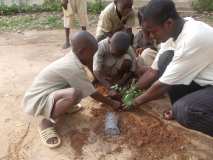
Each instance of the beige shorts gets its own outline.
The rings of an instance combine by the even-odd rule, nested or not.
[[[87,8],[87,4],[86,0],[71,0],[73,1],[69,1],[67,8],[67,10],[63,9],[64,15],[64,27],[66,28],[70,28],[74,26],[75,26],[77,19],[78,21],[79,19],[80,25],[81,26],[87,26],[88,24]],[[76,17],[77,14],[78,19]]]
[[[52,92],[47,98],[46,103],[41,114],[42,116],[48,119],[51,119],[51,115],[54,105],[55,102],[54,97],[54,93],[56,92]]]

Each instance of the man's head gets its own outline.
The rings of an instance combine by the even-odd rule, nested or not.
[[[98,45],[96,40],[89,32],[85,31],[80,31],[73,35],[72,39],[71,37],[72,48],[73,52],[74,52],[81,62],[81,63],[85,65],[91,69],[91,68],[93,61],[93,56],[97,50],[98,49]]]
[[[119,57],[126,53],[131,43],[131,41],[129,35],[125,32],[119,31],[121,32],[117,32],[110,38],[109,42],[110,44],[110,52],[113,56],[118,57]]]
[[[129,14],[132,10],[133,0],[114,0],[114,2],[116,6],[119,13],[123,16],[125,16]]]
[[[152,37],[157,40],[158,43],[163,42],[164,42],[174,35],[177,20],[181,19],[176,10],[174,2],[171,0],[151,0],[144,9],[142,19],[142,28],[143,28],[145,32],[149,32],[151,37]]]

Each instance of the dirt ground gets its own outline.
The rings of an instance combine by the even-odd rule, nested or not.
[[[84,110],[75,114],[65,116],[58,124],[58,130],[62,138],[63,143],[61,147],[57,149],[49,149],[41,144],[37,130],[38,118],[33,118],[28,116],[22,112],[21,100],[25,91],[30,85],[34,77],[40,70],[53,61],[61,57],[70,50],[61,50],[64,37],[63,30],[54,30],[52,31],[28,31],[21,33],[0,33],[0,105],[0,145],[0,160],[75,160],[79,159],[86,160],[212,160],[213,154],[213,139],[205,135],[183,128],[174,122],[165,122],[161,117],[163,111],[169,108],[169,103],[166,98],[161,100],[155,101],[143,106],[138,110],[134,112],[127,112],[119,113],[119,126],[121,131],[121,135],[116,137],[109,137],[104,134],[104,121],[106,113],[110,110],[106,106],[104,107],[90,98],[83,100]]]

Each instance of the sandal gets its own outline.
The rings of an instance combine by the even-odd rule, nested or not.
[[[61,143],[61,140],[58,134],[57,133],[55,128],[53,127],[48,127],[50,128],[45,128],[47,129],[41,130],[39,128],[39,132],[41,140],[45,146],[49,147],[50,148],[54,148],[58,147]],[[50,144],[46,142],[51,138],[57,138],[58,142],[55,144]]]

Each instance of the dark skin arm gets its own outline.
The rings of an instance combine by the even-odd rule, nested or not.
[[[67,9],[68,0],[64,0],[61,2],[61,6],[65,9]]]
[[[148,102],[159,98],[164,95],[164,94],[168,92],[168,91],[171,87],[170,85],[164,84],[158,81],[156,81],[145,93],[140,96],[136,97],[133,102],[133,106],[138,106]]]
[[[117,110],[121,107],[121,103],[117,101],[111,99],[104,96],[98,92],[96,92],[92,94],[91,97],[96,100],[103,103],[113,107],[113,109]]]
[[[142,75],[139,79],[137,83],[136,82],[136,87],[142,90],[145,89],[149,88],[158,78],[158,72],[157,70],[153,70],[151,67],[147,67],[145,68],[143,69],[145,70],[140,71]]]
[[[104,77],[101,73],[100,71],[94,71],[94,74],[96,78],[97,78],[100,83],[108,89],[110,89],[111,85]]]
[[[119,86],[124,86],[128,81],[132,76],[133,78],[133,73],[131,72],[127,72],[129,73],[125,73],[123,76],[117,83]]]
[[[121,68],[118,72],[119,75],[120,73],[121,77],[121,79],[116,83],[120,86],[124,86],[128,81],[132,76],[133,78],[133,73],[131,71],[132,63],[133,62],[129,60],[125,60],[122,65]]]

